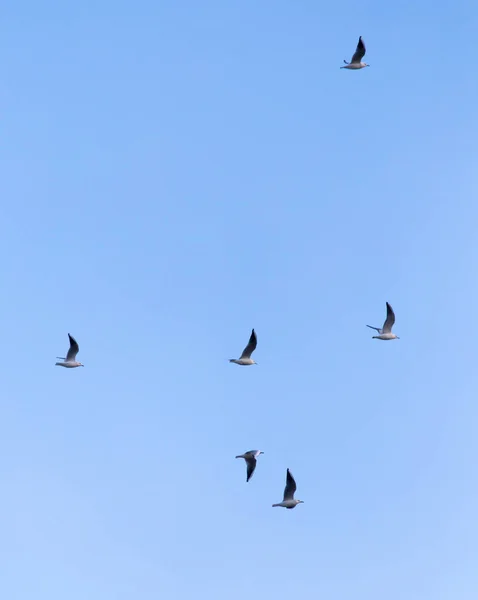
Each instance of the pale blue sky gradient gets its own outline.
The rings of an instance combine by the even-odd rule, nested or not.
[[[0,25],[2,141],[0,146],[2,290],[0,440],[0,598],[7,600],[289,600],[475,600],[478,596],[477,370],[476,366],[478,93],[476,66],[478,6],[470,1],[409,3],[218,0],[60,3],[21,1],[5,4]],[[387,300],[395,307],[397,342],[376,342],[366,324],[381,326]],[[287,466],[295,476],[302,505],[292,511],[270,508],[282,498]],[[258,334],[257,367],[243,368],[226,362],[241,352],[253,326]],[[66,370],[53,365],[68,347],[67,331],[77,337],[84,369]],[[365,38],[369,68],[356,73],[338,69],[353,54],[359,34]],[[244,462],[233,457],[251,448],[264,450],[253,478],[246,485]]]

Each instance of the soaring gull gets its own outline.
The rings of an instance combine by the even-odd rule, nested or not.
[[[360,35],[356,50],[349,64],[345,59],[344,62],[347,65],[339,68],[355,70],[370,66],[367,63],[361,62],[366,52],[366,48],[361,36]]]
[[[238,455],[234,458],[241,458],[245,459],[247,466],[247,477],[246,482],[248,482],[252,476],[256,468],[257,461],[257,457],[262,454],[264,454],[264,452],[257,450],[250,450],[241,455]]]
[[[392,333],[392,328],[395,322],[395,315],[393,310],[390,304],[386,301],[387,316],[382,328],[378,328],[368,325],[367,327],[374,329],[380,334],[372,337],[374,339],[387,340],[399,339],[399,337]]]
[[[296,490],[296,483],[289,469],[287,469],[286,481],[286,485],[284,491],[283,500],[281,503],[273,504],[272,507],[284,507],[288,509],[294,508],[299,504],[304,502],[301,500],[294,499],[294,495]]]
[[[250,365],[257,364],[252,358],[251,360],[251,355],[256,348],[257,344],[257,337],[255,333],[254,329],[253,329],[248,343],[239,359],[230,359],[229,363],[230,362],[235,363],[239,365],[246,366]]]
[[[56,357],[64,362],[58,362],[54,364],[57,366],[61,366],[67,368],[74,368],[79,367],[84,365],[76,360],[76,356],[79,352],[79,348],[78,344],[74,338],[68,333],[70,343],[70,347],[67,354],[66,358],[62,357]]]

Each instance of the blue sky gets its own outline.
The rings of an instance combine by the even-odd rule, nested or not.
[[[2,62],[1,227],[2,289],[0,440],[2,492],[0,496],[0,596],[9,600],[241,599],[414,600],[475,600],[478,593],[477,381],[475,341],[478,123],[476,109],[478,86],[474,64],[478,10],[471,2],[387,4],[379,1],[324,3],[301,0],[135,2],[40,3],[22,0],[4,6],[0,39]],[[387,300],[396,309],[398,342],[378,342],[364,324],[381,325]],[[271,508],[282,496],[287,466],[294,472],[302,505],[292,511]],[[253,326],[258,334],[257,367],[241,368],[226,361],[241,352]],[[78,339],[84,369],[61,370],[53,365],[68,347],[67,331]],[[370,68],[355,73],[338,69],[352,55],[359,35],[364,36]],[[264,450],[253,479],[245,484],[245,465],[233,456],[251,448]]]

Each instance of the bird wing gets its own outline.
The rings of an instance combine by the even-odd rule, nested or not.
[[[382,334],[382,330],[379,328],[374,327],[369,325],[366,325],[366,326],[375,330],[380,334],[381,332]]]
[[[284,490],[284,494],[283,501],[289,500],[294,498],[295,490],[296,492],[296,483],[289,469],[287,469],[286,485]]]
[[[250,457],[252,458],[246,458],[247,468],[247,477],[246,481],[248,482],[252,476],[254,472],[256,467],[257,461],[255,457]]]
[[[257,344],[257,337],[254,330],[253,328],[248,344],[243,351],[242,354],[240,358],[250,358],[251,355],[256,348]]]
[[[361,36],[360,35],[356,50],[352,58],[351,63],[360,63],[362,59],[366,52],[366,48]]]
[[[395,315],[393,310],[391,306],[388,302],[386,302],[387,312],[387,316],[383,326],[383,333],[390,333],[395,322]]]
[[[68,335],[70,342],[70,347],[67,354],[66,359],[66,361],[75,361],[77,355],[79,351],[79,346],[75,339],[69,334]]]

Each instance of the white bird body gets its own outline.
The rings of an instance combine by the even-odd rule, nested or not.
[[[340,67],[344,69],[357,70],[366,67],[371,66],[366,63],[361,61],[366,52],[366,48],[361,36],[360,35],[356,50],[349,64],[345,59],[344,62],[346,66]]]
[[[84,365],[76,360],[76,356],[79,352],[79,348],[78,344],[74,338],[69,334],[68,335],[70,342],[70,347],[67,354],[66,358],[62,357],[56,357],[63,361],[55,363],[55,366],[61,366],[66,368],[70,368],[83,367]]]
[[[367,325],[367,327],[374,329],[380,334],[376,336],[372,336],[372,339],[377,339],[387,341],[387,340],[400,339],[399,337],[392,332],[392,328],[395,322],[395,315],[393,310],[390,304],[386,301],[387,314],[386,319],[384,323],[382,328],[372,327],[374,326]]]
[[[373,336],[373,339],[388,340],[399,339],[395,334],[391,333],[382,333],[377,336]]]
[[[239,365],[246,366],[257,364],[253,359],[249,358],[241,358],[237,359],[230,359],[229,363],[230,362],[232,362]]]
[[[294,508],[299,504],[304,502],[300,500],[294,499],[294,495],[296,490],[296,483],[289,469],[287,469],[286,480],[286,485],[284,490],[283,501],[279,503],[273,504],[272,507],[284,507],[288,509],[292,509]]]
[[[274,504],[271,506],[276,507],[284,507],[290,509],[294,508],[298,504],[304,502],[299,500],[292,499],[290,500],[286,500],[281,502],[281,503]]]
[[[57,362],[56,361],[55,366],[61,366],[67,368],[75,368],[80,366],[84,366],[84,365],[75,361],[73,362],[64,361],[62,362]]]
[[[253,328],[248,344],[244,349],[239,359],[230,359],[229,362],[237,364],[243,366],[248,366],[252,365],[257,364],[251,357],[252,354],[256,348],[257,344],[257,337]]]
[[[345,66],[341,67],[341,68],[345,69],[356,70],[361,69],[367,66],[369,66],[368,64],[360,62],[361,63],[350,63]]]
[[[241,455],[238,455],[234,458],[242,458],[246,461],[247,467],[247,475],[246,482],[248,482],[252,476],[255,470],[257,462],[257,457],[264,453],[263,451],[255,450],[250,450]]]

